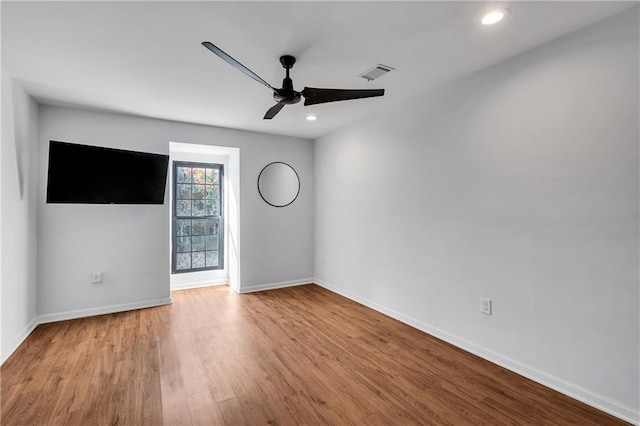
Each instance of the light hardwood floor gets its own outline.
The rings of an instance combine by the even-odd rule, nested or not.
[[[238,295],[225,286],[172,292],[173,305],[38,326],[1,369],[1,425],[33,424],[108,425],[273,424],[453,425],[506,424],[540,425],[545,424],[615,425],[623,422],[472,355],[363,306],[314,285]]]

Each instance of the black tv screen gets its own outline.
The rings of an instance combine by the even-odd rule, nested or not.
[[[163,204],[169,156],[163,155],[62,142],[50,141],[47,192],[47,203],[115,204]]]

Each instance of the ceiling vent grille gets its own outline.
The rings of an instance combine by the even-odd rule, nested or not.
[[[395,70],[395,68],[385,65],[381,64],[377,64],[376,66],[358,76],[368,81],[372,81],[386,74],[391,71]]]

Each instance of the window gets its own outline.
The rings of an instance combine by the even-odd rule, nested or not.
[[[223,183],[223,165],[185,162],[173,162],[173,226],[172,273],[183,273],[219,269],[223,269],[223,252],[224,246],[222,193]]]

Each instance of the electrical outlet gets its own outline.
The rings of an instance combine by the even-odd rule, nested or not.
[[[481,304],[481,312],[482,314],[491,315],[492,313],[492,303],[491,299],[483,297],[480,298]]]
[[[92,275],[92,282],[93,284],[102,283],[103,281],[103,272],[93,272]]]

